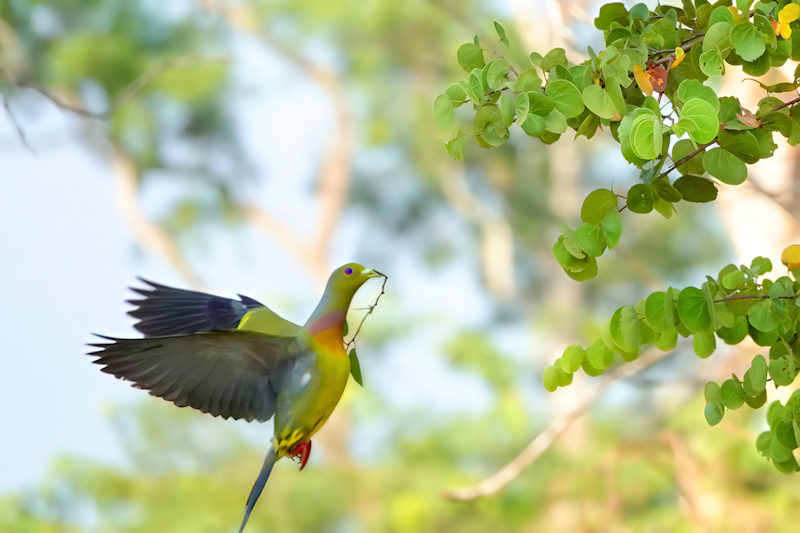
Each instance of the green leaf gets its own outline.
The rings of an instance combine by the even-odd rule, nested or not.
[[[720,401],[720,386],[716,382],[710,381],[705,384],[704,389],[704,397],[705,401],[711,403],[715,403]]]
[[[604,89],[597,85],[592,84],[586,87],[582,93],[582,100],[584,105],[592,112],[602,118],[609,119],[613,118],[617,113],[612,100],[608,93]]]
[[[567,80],[560,79],[550,81],[546,87],[546,93],[551,99],[556,109],[569,119],[580,115],[584,109],[583,99],[581,93],[573,83]]]
[[[464,145],[463,136],[460,134],[446,143],[446,149],[448,154],[455,160],[459,161],[463,160],[464,156]]]
[[[703,164],[706,170],[713,176],[725,183],[732,185],[738,185],[745,181],[747,174],[747,168],[744,162],[728,151],[723,148],[713,148],[706,153],[703,160]]]
[[[509,70],[510,68],[508,62],[504,59],[497,59],[490,62],[487,66],[487,71],[486,78],[488,87],[493,90],[498,90],[504,87],[508,79]]]
[[[750,269],[754,276],[759,276],[772,271],[772,265],[771,261],[767,258],[759,256],[755,258],[751,261]]]
[[[733,131],[725,129],[721,131],[718,136],[718,142],[720,147],[726,149],[745,163],[750,164],[757,162],[760,158],[760,149],[759,144],[754,135],[747,131]],[[785,116],[777,114],[772,115],[786,118]]]
[[[704,415],[707,422],[710,426],[716,425],[723,419],[724,411],[724,407],[722,407],[721,403],[706,403],[704,410]]]
[[[663,126],[658,116],[648,114],[644,114],[637,117],[633,122],[630,133],[631,146],[635,154],[639,157],[646,160],[652,160],[657,158],[661,154],[663,143]]]
[[[692,202],[701,203],[713,201],[717,196],[717,190],[715,186],[710,180],[696,176],[683,176],[675,181],[673,185],[681,194],[684,200]]]
[[[547,73],[558,66],[567,67],[568,63],[566,56],[565,49],[561,48],[553,48],[543,58],[541,62],[541,68]]]
[[[609,210],[617,210],[617,197],[610,189],[597,189],[588,194],[582,205],[580,213],[581,220],[588,224],[597,224],[601,222]]]
[[[745,61],[754,61],[764,54],[766,47],[761,35],[756,26],[747,21],[743,21],[732,28],[730,35],[730,39],[736,53]]]
[[[618,243],[620,239],[622,230],[621,217],[619,213],[615,208],[607,211],[601,222],[601,233],[608,248],[613,249]]]
[[[767,373],[767,364],[765,358],[759,354],[754,357],[751,363],[751,366],[745,373],[742,385],[745,393],[752,397],[755,397],[765,392]]]
[[[534,68],[528,68],[520,73],[514,85],[515,90],[519,93],[526,92],[540,92],[542,83]]]
[[[560,365],[561,369],[565,372],[570,373],[576,372],[580,367],[586,356],[586,353],[580,345],[571,345],[566,348],[562,355]]]
[[[434,115],[440,128],[448,131],[452,129],[455,120],[454,109],[449,96],[445,94],[441,94],[434,100]]]
[[[350,368],[351,374],[354,380],[361,386],[363,386],[363,381],[359,361],[356,352],[355,347],[349,351]]]
[[[602,370],[610,366],[613,361],[613,352],[607,348],[602,340],[598,338],[586,351],[586,359],[591,365],[593,367],[597,369]]]
[[[530,102],[528,93],[523,92],[517,94],[516,98],[515,107],[516,119],[519,124],[525,121],[528,115],[530,107]]]
[[[714,334],[709,332],[704,333],[695,333],[693,337],[693,350],[697,356],[704,359],[710,356],[716,348],[716,343]]]
[[[674,203],[680,201],[682,197],[681,193],[671,184],[666,176],[663,176],[653,181],[651,185],[655,194],[660,198],[668,202]]]
[[[466,92],[464,90],[459,84],[454,83],[454,84],[449,85],[445,92],[445,93],[450,99],[453,105],[457,107],[459,105],[464,102],[467,98]]]
[[[687,118],[693,121],[697,126],[695,130],[689,132],[690,138],[696,142],[705,144],[713,140],[717,135],[719,131],[719,124],[717,110],[705,100],[700,98],[692,98],[685,103],[680,111],[681,118]]]
[[[529,114],[520,126],[528,135],[535,136],[539,135],[545,131],[545,119],[539,115],[533,114]]]
[[[485,66],[483,52],[480,46],[472,43],[467,43],[460,46],[457,51],[457,59],[459,63],[465,71],[470,72],[476,68],[481,68]]]
[[[702,47],[704,53],[715,49],[718,53],[727,54],[731,46],[730,36],[731,32],[732,22],[723,11],[728,11],[728,15],[732,15],[725,7],[719,7],[720,10],[727,20],[715,21],[709,25],[704,37]]]
[[[720,400],[726,408],[733,410],[737,409],[744,404],[744,392],[740,383],[731,379],[727,379],[722,385],[720,391]]]
[[[504,122],[500,109],[495,104],[485,104],[477,111],[473,120],[473,133],[478,136],[491,146],[500,146],[509,136],[508,128]]]
[[[786,357],[770,360],[768,370],[773,382],[776,386],[787,386],[793,383],[796,373],[794,362]]]
[[[678,334],[676,329],[672,328],[662,332],[660,337],[655,341],[655,346],[659,349],[663,351],[669,351],[674,349],[677,343],[677,338]]]
[[[575,239],[582,250],[591,257],[598,257],[602,255],[606,248],[606,244],[601,235],[600,226],[597,224],[584,224],[575,229],[574,235]]]
[[[627,205],[631,212],[642,214],[648,213],[653,210],[654,200],[652,188],[648,185],[642,184],[635,184],[629,189],[627,196]]]
[[[624,25],[628,22],[628,12],[623,3],[614,2],[612,3],[604,4],[600,9],[598,17],[594,19],[594,24],[597,29],[603,30],[607,30],[614,21]]]
[[[632,306],[628,305],[621,308],[620,317],[620,332],[625,345],[631,350],[637,350],[641,343],[641,338],[642,334],[639,322],[638,315]]]
[[[516,103],[508,93],[504,91],[500,96],[497,102],[499,106],[503,123],[507,126],[509,126],[514,122],[516,113]],[[520,94],[526,94],[525,92]]]
[[[549,392],[554,392],[558,388],[559,384],[559,372],[552,366],[548,366],[550,367],[545,368],[543,374],[543,382],[545,389]]]
[[[724,71],[723,59],[718,49],[712,49],[703,52],[700,56],[699,61],[700,71],[707,76],[710,77],[722,75]]]
[[[746,317],[741,315],[735,317],[733,325],[730,327],[722,327],[717,330],[717,336],[728,344],[733,345],[739,344],[747,335],[749,331],[749,326]]]
[[[545,118],[545,127],[546,131],[558,134],[564,133],[568,127],[566,119],[557,109],[553,109]]]
[[[501,24],[494,20],[494,27],[498,36],[503,44],[508,47],[509,46],[509,42],[507,38],[506,32],[504,28]]]
[[[648,325],[656,331],[665,331],[672,328],[672,324],[668,324],[665,317],[665,312],[664,305],[666,294],[659,291],[649,295],[645,301],[645,318]]]
[[[751,306],[747,312],[748,320],[751,326],[762,332],[770,332],[777,329],[779,324],[779,318],[772,303],[769,299],[765,299]]]
[[[716,94],[712,88],[695,79],[686,79],[680,83],[677,91],[677,95],[680,101],[685,103],[694,98],[699,98],[707,102],[719,112],[720,106],[720,101]]]
[[[704,170],[702,163],[704,152],[700,152],[676,168],[680,173],[684,175],[690,174],[699,175],[703,174]],[[672,160],[676,163],[697,150],[695,145],[690,139],[683,139],[676,142],[673,147],[672,156]]]
[[[687,287],[682,290],[678,296],[677,309],[678,315],[681,321],[688,330],[693,333],[700,333],[709,331],[712,324],[711,314],[708,302],[706,296],[702,290],[695,287]]]

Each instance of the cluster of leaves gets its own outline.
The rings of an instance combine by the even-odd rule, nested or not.
[[[710,426],[721,422],[726,410],[736,409],[746,404],[752,408],[760,408],[766,401],[766,384],[770,379],[776,387],[792,385],[800,369],[800,270],[792,268],[793,280],[787,275],[774,280],[761,278],[773,268],[768,258],[756,257],[749,266],[729,264],[722,269],[716,278],[709,277],[700,287],[687,287],[681,290],[670,287],[665,291],[654,292],[636,304],[617,308],[601,335],[587,348],[577,345],[569,346],[563,353],[543,374],[544,387],[549,391],[570,384],[574,373],[580,369],[590,376],[598,376],[615,363],[615,353],[626,362],[636,360],[643,346],[651,344],[664,351],[675,349],[678,337],[692,337],[694,353],[701,358],[708,358],[716,348],[717,338],[728,344],[739,344],[749,335],[757,345],[768,348],[768,359],[757,354],[741,379],[735,374],[720,385],[711,381],[705,388],[705,417]],[[759,438],[758,448],[782,472],[800,470],[791,452],[800,442],[786,432],[800,425],[800,393],[796,393],[785,407],[774,402],[768,411],[781,413],[769,415],[771,430]]]
[[[644,214],[655,210],[668,219],[674,214],[677,201],[710,202],[716,198],[718,184],[739,185],[747,178],[747,165],[771,156],[777,147],[772,136],[777,131],[795,146],[800,140],[800,98],[785,102],[771,94],[795,91],[800,84],[800,68],[796,69],[794,82],[760,86],[768,93],[753,112],[744,108],[735,96],[719,97],[704,81],[724,73],[726,65],[738,65],[749,75],[760,76],[792,59],[800,59],[800,32],[791,32],[800,16],[800,5],[789,2],[738,0],[735,8],[724,0],[712,5],[704,0],[683,0],[683,7],[658,6],[652,13],[643,3],[627,9],[619,2],[604,5],[594,23],[604,33],[605,48],[600,54],[588,48],[589,60],[571,65],[564,49],[556,48],[542,55],[534,51],[525,65],[513,65],[503,56],[486,61],[487,51],[477,39],[458,48],[457,59],[469,76],[451,85],[434,101],[434,113],[440,126],[454,135],[445,148],[455,160],[463,158],[466,132],[456,117],[456,108],[471,102],[471,133],[479,145],[492,148],[508,141],[513,124],[545,143],[553,143],[569,130],[590,139],[604,126],[620,144],[623,157],[641,170],[640,181],[623,194],[621,208],[613,191],[595,191],[587,197],[580,215],[585,224],[574,230],[565,227],[552,251],[566,272],[576,280],[592,279],[597,273],[596,258],[619,241],[622,219],[610,213],[610,208]],[[499,43],[508,48],[509,42],[505,29],[495,22]]]

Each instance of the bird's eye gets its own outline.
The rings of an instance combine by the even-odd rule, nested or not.
[[[353,273],[353,269],[349,267],[345,269],[345,274],[350,275]]]

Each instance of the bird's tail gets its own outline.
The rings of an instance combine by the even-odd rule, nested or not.
[[[263,465],[258,477],[253,486],[247,501],[244,516],[238,532],[241,533],[244,529],[251,513],[269,477],[274,464],[276,460],[276,454],[274,448],[270,447],[270,449],[265,457]]]

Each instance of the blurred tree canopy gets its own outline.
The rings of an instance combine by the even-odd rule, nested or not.
[[[280,243],[317,280],[326,275],[333,236],[347,214],[367,219],[375,236],[358,247],[366,261],[392,265],[399,251],[424,274],[448,273],[461,264],[476,278],[485,316],[465,324],[416,310],[400,297],[388,316],[375,315],[360,349],[367,387],[347,394],[341,406],[353,420],[341,424],[350,453],[312,464],[300,474],[281,464],[250,527],[273,531],[481,531],[500,527],[510,530],[660,530],[725,529],[789,531],[797,497],[788,490],[792,479],[777,477],[752,446],[760,420],[740,411],[713,432],[701,425],[695,361],[666,361],[645,374],[642,387],[623,386],[571,429],[501,493],[466,504],[447,491],[498,471],[547,426],[549,401],[540,392],[541,370],[568,341],[598,336],[610,311],[654,287],[688,282],[697,272],[714,269],[731,248],[721,224],[699,206],[681,206],[681,216],[668,221],[652,216],[636,222],[594,281],[581,288],[565,277],[549,252],[563,219],[576,221],[582,195],[613,180],[633,183],[638,176],[605,152],[604,140],[562,142],[546,148],[514,132],[504,145],[489,151],[468,150],[460,163],[448,157],[431,109],[432,97],[461,73],[454,53],[464,40],[502,18],[511,44],[506,57],[525,60],[530,52],[519,42],[532,32],[522,16],[490,2],[215,1],[149,2],[0,0],[0,95],[21,137],[37,153],[46,151],[24,132],[50,105],[75,118],[74,132],[86,149],[105,162],[121,196],[120,212],[138,247],[169,262],[189,285],[202,285],[202,273],[187,258],[210,227],[233,233],[249,227]],[[120,409],[109,418],[127,451],[124,469],[77,456],[58,459],[39,486],[0,497],[0,527],[18,531],[232,531],[267,437],[258,446],[232,426],[147,400],[139,407]],[[241,99],[250,91],[266,91],[241,72],[242,55],[254,51],[278,59],[286,79],[303,78],[318,87],[330,110],[325,142],[311,148],[313,178],[296,186],[315,200],[304,217],[315,221],[311,234],[271,213],[252,193],[261,177],[252,164],[259,154],[241,134]],[[484,407],[453,411],[403,403],[370,385],[371,376],[391,371],[392,352],[419,350],[420,338],[437,345],[429,350],[444,374],[466,380],[487,397]],[[177,183],[178,195],[166,214],[154,218],[143,205],[145,188]],[[581,1],[545,10],[537,23],[568,29],[580,26],[568,13],[585,8]],[[563,414],[575,402],[568,392],[552,401],[553,410]],[[721,377],[731,370],[717,365],[710,373]],[[752,354],[733,353],[732,361],[749,359]],[[280,97],[280,87],[269,87],[271,97]],[[508,336],[524,340],[509,348]],[[678,357],[692,349],[679,344]]]

